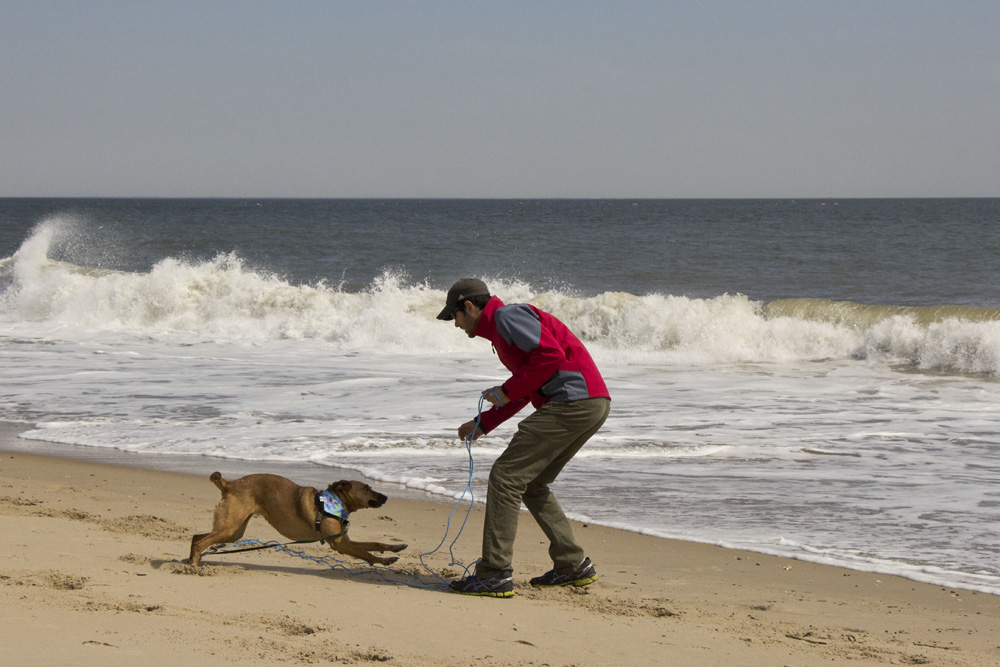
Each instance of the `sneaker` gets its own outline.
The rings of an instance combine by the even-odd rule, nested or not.
[[[566,574],[560,574],[553,569],[538,577],[532,578],[529,583],[534,587],[541,588],[567,586],[576,586],[580,587],[589,585],[598,579],[598,575],[594,567],[589,558],[585,558],[581,564],[574,572]]]
[[[512,577],[481,578],[475,575],[470,575],[464,579],[453,581],[449,584],[449,589],[453,592],[465,595],[496,597],[506,598],[514,595]]]

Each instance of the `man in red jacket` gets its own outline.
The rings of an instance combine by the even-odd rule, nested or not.
[[[460,279],[450,290],[438,319],[451,320],[471,338],[482,337],[491,342],[501,362],[513,374],[501,385],[482,392],[494,407],[482,414],[478,428],[474,419],[458,428],[459,438],[484,436],[530,402],[536,410],[518,424],[518,431],[490,470],[482,552],[474,574],[450,584],[450,590],[461,594],[498,597],[513,596],[512,570],[513,548],[521,502],[526,506],[550,541],[549,552],[554,569],[529,581],[534,587],[586,586],[599,578],[593,565],[575,541],[570,524],[549,487],[566,464],[607,419],[611,398],[601,375],[583,343],[557,318],[528,304],[504,305],[498,297],[491,296],[485,283],[475,278]]]

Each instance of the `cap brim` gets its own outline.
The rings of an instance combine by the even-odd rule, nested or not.
[[[446,306],[437,316],[437,320],[449,321],[454,319],[453,311],[455,306]]]

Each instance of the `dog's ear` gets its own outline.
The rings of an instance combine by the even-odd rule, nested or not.
[[[328,491],[332,493],[339,493],[342,491],[349,491],[352,485],[352,482],[347,480],[341,480],[332,484],[328,487]]]

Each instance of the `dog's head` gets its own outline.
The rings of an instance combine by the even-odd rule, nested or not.
[[[330,485],[328,491],[338,496],[351,512],[365,508],[379,508],[387,501],[387,496],[372,489],[368,484],[358,481],[341,480]]]

